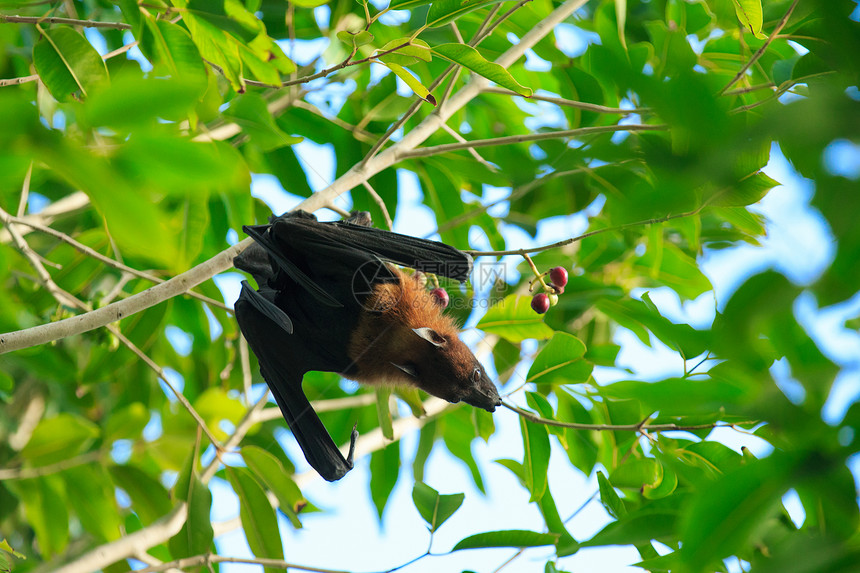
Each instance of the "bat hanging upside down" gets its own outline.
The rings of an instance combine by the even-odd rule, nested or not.
[[[262,373],[309,464],[328,481],[340,480],[353,466],[353,453],[357,430],[352,432],[348,457],[343,457],[302,390],[303,374],[309,371],[335,372],[364,384],[411,385],[453,403],[463,401],[492,412],[502,401],[479,361],[459,338],[457,326],[416,279],[395,267],[393,263],[463,281],[470,276],[472,257],[448,245],[372,228],[368,213],[359,213],[344,221],[323,223],[307,212],[297,211],[273,219],[271,224],[242,227],[256,242],[233,260],[236,267],[253,275],[259,287],[255,291],[245,280],[234,310],[241,330],[258,359]]]

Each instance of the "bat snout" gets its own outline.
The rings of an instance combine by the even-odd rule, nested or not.
[[[501,405],[502,401],[494,386],[491,385],[489,388],[485,387],[475,389],[467,396],[462,399],[466,403],[493,413],[497,407]]]

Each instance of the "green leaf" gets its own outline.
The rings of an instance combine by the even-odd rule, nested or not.
[[[527,97],[533,94],[533,90],[518,83],[508,71],[502,66],[487,60],[474,48],[464,44],[450,43],[435,46],[431,48],[433,53],[469,69],[477,74],[490,80],[505,88]]]
[[[374,451],[371,455],[370,466],[370,490],[371,498],[377,510],[378,516],[381,522],[384,510],[391,493],[396,485],[399,477],[400,461],[400,451],[399,442],[395,442],[379,450]]]
[[[555,545],[560,535],[552,533],[542,533],[526,530],[502,530],[477,534],[465,538],[458,542],[451,550],[455,551],[469,549],[500,547],[510,547],[519,548]]]
[[[161,483],[137,467],[128,465],[110,465],[108,470],[115,485],[125,491],[131,500],[131,507],[137,514],[144,526],[149,525],[166,514],[171,510],[172,505],[167,491]]]
[[[267,486],[274,494],[278,500],[280,508],[290,520],[294,527],[301,528],[301,523],[298,518],[298,514],[307,506],[307,501],[297,485],[289,475],[278,458],[271,453],[257,446],[244,446],[241,450],[241,454],[249,470]]]
[[[547,383],[574,384],[587,381],[590,377],[593,365],[583,359],[587,348],[577,337],[565,332],[555,332],[552,339],[543,347],[535,359],[527,375],[527,381],[539,384]]]
[[[478,328],[492,334],[496,334],[515,344],[529,338],[543,339],[550,338],[555,333],[544,322],[543,316],[536,313],[531,309],[531,298],[523,295],[509,295],[499,303],[490,307],[487,312],[477,325]]]
[[[114,489],[104,468],[99,465],[91,464],[77,466],[63,471],[61,475],[66,484],[66,490],[73,493],[68,498],[83,527],[90,533],[103,542],[111,541],[120,538],[122,523],[115,500]]]
[[[105,441],[110,442],[122,439],[134,439],[140,437],[143,430],[149,421],[150,415],[145,406],[139,402],[135,402],[118,410],[112,412],[104,427],[104,437]]]
[[[403,10],[412,9],[424,5],[431,4],[434,0],[391,0],[388,9],[393,10]]]
[[[423,417],[426,413],[422,400],[420,391],[414,387],[405,387],[401,386],[393,389],[394,394],[408,405],[413,415],[417,418]]]
[[[765,39],[768,37],[762,32],[763,16],[761,0],[733,0],[737,16],[742,26],[752,33],[757,39]]]
[[[617,521],[610,523],[590,539],[581,543],[582,547],[594,547],[612,545],[633,545],[648,542],[652,540],[667,540],[677,537],[678,518],[678,510],[644,508],[636,513],[629,513]]]
[[[633,399],[641,402],[647,411],[660,411],[662,415],[677,416],[704,414],[717,411],[722,407],[730,405],[738,405],[750,402],[758,395],[758,390],[740,381],[731,379],[707,379],[673,378],[656,382],[620,381],[601,387],[600,391],[603,396],[621,399]]]
[[[465,498],[465,494],[461,493],[440,495],[435,489],[420,481],[415,483],[412,494],[413,501],[419,513],[428,524],[431,532],[435,532],[440,526],[458,510]]]
[[[220,388],[210,387],[201,394],[194,403],[194,408],[205,422],[217,439],[224,440],[229,436],[221,427],[221,421],[227,420],[235,427],[247,412],[246,407],[236,398],[230,397],[226,391]]]
[[[267,107],[266,103],[258,93],[248,92],[235,98],[228,109],[223,112],[225,116],[237,123],[256,145],[266,151],[300,142],[303,138],[290,136],[282,131],[275,122]]]
[[[158,77],[170,76],[179,79],[184,83],[196,87],[201,95],[206,88],[207,82],[206,72],[198,49],[188,32],[180,26],[165,20],[155,20],[151,15],[146,15],[145,20],[146,27],[141,39],[141,50],[154,65],[154,75]]]
[[[212,25],[216,28],[228,33],[244,42],[249,42],[255,39],[260,33],[264,33],[263,25],[254,15],[247,11],[238,0],[189,0],[186,8],[187,12]]]
[[[398,64],[391,62],[386,62],[385,65],[398,77],[406,83],[409,88],[418,96],[434,106],[436,105],[436,99],[423,84],[408,71]]]
[[[429,421],[421,427],[418,444],[412,466],[413,470],[413,475],[416,482],[423,481],[425,464],[435,444],[437,429],[437,423],[434,421]]]
[[[558,557],[568,556],[576,553],[579,549],[579,544],[570,534],[565,527],[564,522],[560,516],[555,502],[551,494],[550,488],[548,486],[544,494],[538,502],[538,506],[546,524],[549,533],[560,535],[556,544],[556,553]]]
[[[373,34],[366,30],[361,30],[358,32],[351,32],[346,30],[337,31],[337,37],[344,43],[350,46],[353,46],[357,48],[372,42],[374,38]]]
[[[26,559],[26,556],[14,550],[4,538],[0,538],[0,550],[7,552],[19,559]]]
[[[36,43],[33,49],[33,62],[41,80],[55,98],[61,102],[67,102],[78,96],[85,98],[95,91],[99,85],[107,80],[108,76],[104,62],[99,54],[86,39],[71,28],[61,26],[44,31],[42,40]]]
[[[629,460],[612,471],[609,479],[615,487],[626,488],[640,489],[644,487],[655,487],[661,483],[663,475],[662,467],[658,461],[652,458],[645,458]]]
[[[394,63],[400,66],[405,66],[412,65],[421,61],[428,62],[432,60],[432,55],[431,50],[428,44],[422,40],[405,37],[387,42],[383,47],[378,49],[376,53],[381,54],[389,50],[398,49],[388,54],[378,56],[379,60],[386,63]]]
[[[294,2],[297,6],[310,9],[327,4],[332,0],[294,0]]]
[[[201,93],[200,87],[194,80],[188,81],[185,77],[166,79],[146,79],[128,74],[117,77],[107,89],[97,91],[85,104],[84,113],[88,122],[95,126],[108,126],[128,128],[144,125],[155,125],[162,119],[184,117],[193,110]]]
[[[775,451],[770,457],[747,464],[725,475],[698,494],[685,514],[679,533],[684,542],[680,553],[685,563],[695,568],[705,567],[731,555],[748,550],[750,542],[755,542],[763,524],[781,508],[781,498],[791,486],[791,479],[801,460],[797,454],[783,454]]]
[[[530,501],[537,501],[542,497],[547,487],[547,476],[550,453],[550,446],[548,434],[545,426],[527,421],[524,417],[520,417],[521,434],[523,438],[524,452],[523,466],[525,473],[525,485],[531,494]]]
[[[389,400],[392,393],[392,389],[388,387],[384,387],[376,389],[376,409],[381,432],[384,437],[388,440],[394,440],[393,421],[389,404]]]
[[[210,517],[212,498],[211,492],[202,482],[197,475],[195,469],[195,463],[197,455],[197,448],[193,448],[191,453],[187,456],[185,465],[174,486],[174,495],[178,500],[185,501],[188,505],[188,512],[186,520],[181,529],[168,543],[171,553],[175,557],[188,557],[207,552],[213,542],[214,534]]]
[[[683,298],[691,300],[713,288],[710,282],[701,270],[695,259],[673,244],[664,243],[658,248],[649,248],[644,255],[634,260],[634,269],[646,276],[651,275],[654,280],[671,288]]]
[[[240,508],[240,517],[247,541],[254,555],[261,558],[283,559],[284,555],[275,512],[262,488],[245,468],[227,466],[226,471],[227,477],[233,489],[239,498]],[[273,573],[279,569],[268,567],[264,570]]]
[[[23,504],[26,522],[33,530],[39,546],[39,553],[46,559],[61,554],[69,543],[69,518],[67,510],[67,498],[62,480],[56,474],[33,479],[17,480],[9,483],[10,489],[16,494]]]
[[[50,418],[42,419],[35,428],[29,440],[20,453],[22,458],[27,461],[29,465],[36,466],[45,465],[69,458],[83,451],[99,434],[99,428],[88,420],[79,416],[68,413],[62,413]]]
[[[757,172],[747,177],[742,179],[732,187],[724,192],[719,194],[714,197],[713,205],[718,206],[733,207],[750,205],[763,199],[772,188],[781,184],[762,172]]]
[[[442,26],[451,22],[470,12],[488,5],[501,2],[506,0],[434,0],[428,12],[426,20],[426,26],[431,28]],[[419,5],[423,4],[424,2],[417,3],[413,5],[407,2],[398,5],[398,9],[412,8]]]
[[[615,490],[613,486],[602,471],[597,471],[597,477],[601,503],[610,515],[617,520],[627,514],[627,510],[622,501]]]

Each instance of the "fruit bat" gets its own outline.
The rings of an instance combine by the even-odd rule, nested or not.
[[[239,325],[259,363],[261,372],[309,464],[327,481],[340,480],[353,466],[353,451],[358,432],[353,428],[347,458],[341,454],[302,390],[303,375],[309,371],[334,372],[363,384],[410,385],[453,403],[462,401],[492,412],[502,401],[479,361],[458,337],[458,328],[416,278],[395,267],[393,263],[462,281],[468,278],[472,265],[472,257],[448,245],[372,228],[369,213],[358,213],[343,222],[320,222],[312,215],[298,210],[272,219],[270,224],[242,227],[256,242],[234,259],[234,266],[251,274],[259,287],[255,290],[244,280],[234,311]]]

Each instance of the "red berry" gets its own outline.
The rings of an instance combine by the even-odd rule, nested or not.
[[[531,305],[532,309],[538,314],[542,314],[546,313],[550,306],[550,301],[548,295],[545,293],[538,293],[532,298]]]
[[[554,293],[559,295],[564,293],[565,288],[563,286],[559,286],[549,282],[548,286],[552,289],[553,289]]]
[[[449,303],[449,296],[446,290],[440,288],[436,288],[430,291],[433,297],[435,302],[443,308],[447,307]]]
[[[567,270],[563,267],[558,266],[550,269],[549,274],[551,280],[553,284],[559,287],[563,287],[567,284],[568,280],[568,274]]]

